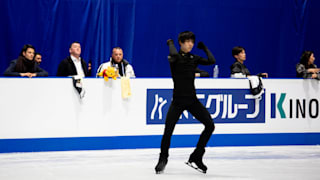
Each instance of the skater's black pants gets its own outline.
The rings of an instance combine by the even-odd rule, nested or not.
[[[177,98],[173,98],[173,99],[167,114],[166,119],[164,134],[162,138],[161,145],[161,156],[166,157],[169,155],[168,152],[170,146],[171,138],[172,135],[176,124],[179,119],[180,116],[184,110],[188,110],[194,117],[202,123],[205,127],[203,131],[200,136],[199,140],[197,144],[197,149],[201,150],[205,150],[204,149],[212,134],[215,128],[214,123],[211,117],[209,112],[207,110],[199,101],[196,97],[175,97]]]

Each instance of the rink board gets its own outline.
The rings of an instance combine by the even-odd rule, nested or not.
[[[120,79],[106,81],[102,79],[90,78],[84,79],[85,97],[81,100],[73,87],[71,78],[0,78],[0,152],[60,151],[65,150],[110,149],[153,148],[159,148],[164,127],[165,117],[171,101],[173,84],[171,78],[138,78],[130,80],[132,95],[129,99],[122,99]],[[254,100],[250,94],[248,79],[218,79],[206,78],[196,80],[197,95],[201,103],[206,107],[217,125],[214,133],[207,146],[247,146],[270,145],[311,145],[320,144],[320,107],[319,103],[320,83],[314,80],[290,79],[263,79],[265,93],[261,100]],[[190,113],[184,112],[175,129],[171,147],[191,147],[195,146],[203,127]]]
[[[127,136],[105,137],[87,137],[65,138],[45,138],[23,139],[0,139],[0,153],[17,152],[30,152],[53,151],[87,150],[123,149],[155,148],[160,148],[160,146],[162,135],[152,135],[148,136]],[[213,134],[207,146],[209,147],[230,146],[262,146],[285,145],[312,145],[319,144],[320,133],[277,133],[272,134]],[[171,148],[191,147],[195,147],[199,137],[199,135],[173,135],[171,143]]]

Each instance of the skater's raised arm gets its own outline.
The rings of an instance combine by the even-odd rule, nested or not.
[[[204,51],[206,54],[208,58],[209,59],[207,59],[200,57],[200,59],[198,61],[199,64],[206,65],[210,65],[215,63],[216,61],[216,60],[212,53],[211,52],[203,42],[199,42],[197,46],[198,50],[199,49],[205,50]]]
[[[176,57],[180,55],[179,54],[175,46],[174,45],[174,41],[172,39],[168,39],[167,42],[168,47],[169,45],[169,56],[168,58],[169,62],[173,63],[174,62],[176,61]]]

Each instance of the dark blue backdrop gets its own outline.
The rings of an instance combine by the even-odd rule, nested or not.
[[[0,69],[1,75],[11,60],[16,58],[24,44],[33,44],[39,52],[43,53],[43,62],[41,66],[49,72],[50,76],[55,76],[59,62],[68,55],[68,48],[71,42],[78,41],[82,44],[82,57],[87,61],[92,60],[94,72],[101,63],[108,60],[113,46],[121,46],[124,50],[124,57],[133,64],[137,77],[167,77],[171,75],[167,58],[168,50],[166,44],[168,37],[176,40],[179,32],[187,30],[193,31],[197,36],[197,41],[204,41],[214,54],[220,69],[220,77],[229,77],[229,68],[234,60],[231,55],[232,46],[240,45],[246,48],[247,56],[246,64],[252,73],[268,72],[270,77],[295,77],[295,65],[299,60],[300,53],[306,49],[315,51],[315,56],[320,58],[320,49],[317,44],[320,40],[319,34],[320,30],[319,14],[320,10],[320,1],[313,0],[187,0],[27,0],[0,0],[0,20],[2,24],[0,30]],[[212,66],[208,67],[200,67],[212,74]],[[196,49],[192,52],[205,56],[203,52]]]

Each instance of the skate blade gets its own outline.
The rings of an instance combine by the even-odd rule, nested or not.
[[[199,168],[191,162],[186,162],[184,163],[191,167],[200,172],[204,174],[206,174],[206,171],[203,171],[203,170]]]
[[[156,174],[161,174],[165,171],[156,171]]]

